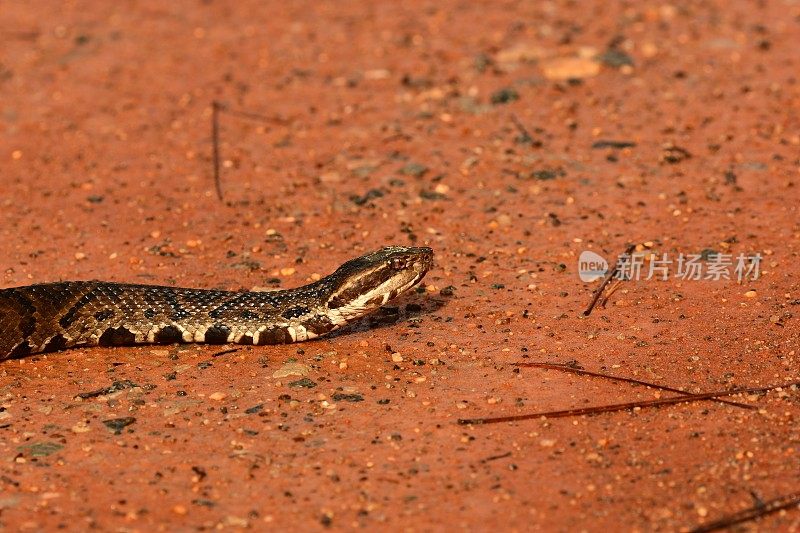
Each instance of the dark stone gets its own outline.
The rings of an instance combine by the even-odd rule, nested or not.
[[[509,87],[498,90],[491,94],[490,100],[493,105],[506,104],[513,101],[518,100],[520,97],[518,92],[514,89]]]
[[[340,393],[336,392],[338,393],[334,393],[332,397],[334,401],[360,402],[365,400],[361,394],[352,394]]]
[[[246,409],[245,412],[247,414],[254,414],[258,413],[263,410],[263,404],[258,404],[254,406]]]
[[[357,195],[351,195],[350,200],[357,205],[361,206],[366,204],[375,198],[379,198],[384,196],[384,192],[379,189],[373,189],[368,191],[368,192],[361,196]]]
[[[126,427],[132,424],[137,420],[133,417],[124,417],[122,418],[117,418],[105,420],[104,419],[103,423],[106,427],[113,431],[115,435],[121,434],[122,430]]]
[[[298,380],[287,383],[290,388],[313,388],[317,386],[317,383],[310,379],[305,377]]]
[[[94,398],[99,396],[106,395],[122,390],[134,388],[140,386],[129,380],[121,380],[119,381],[114,381],[111,386],[87,392],[80,393],[75,396],[75,398],[85,399]]]

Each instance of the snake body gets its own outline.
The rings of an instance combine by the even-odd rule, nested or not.
[[[390,246],[348,261],[331,274],[311,284],[292,289],[269,292],[241,292],[92,281],[70,281],[32,285],[0,290],[0,360],[80,346],[109,346],[198,342],[212,344],[234,343],[259,345],[298,342],[324,335],[376,309],[416,285],[431,267],[434,254],[430,248]]]

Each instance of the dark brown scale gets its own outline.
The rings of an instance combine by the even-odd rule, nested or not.
[[[269,328],[266,330],[261,332],[259,336],[259,340],[258,344],[261,345],[287,344],[293,342],[291,337],[286,328],[278,327],[274,328]]]
[[[60,334],[56,334],[46,343],[42,349],[42,352],[53,352],[62,350],[68,347],[68,341],[64,336]]]
[[[163,344],[180,343],[184,342],[181,330],[175,326],[171,325],[167,325],[159,330],[155,335],[155,343]]]
[[[230,328],[221,324],[215,324],[206,330],[205,337],[205,342],[209,344],[224,344],[228,342],[228,338],[231,332]]]
[[[335,329],[335,326],[331,319],[323,315],[318,315],[306,321],[305,325],[308,330],[319,336],[323,335]]]
[[[106,329],[100,336],[98,340],[98,345],[103,346],[119,346],[135,344],[136,336],[134,332],[124,326],[117,327]]]

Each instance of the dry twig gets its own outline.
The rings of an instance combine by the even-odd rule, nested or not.
[[[800,381],[764,387],[759,387],[718,391],[660,399],[631,402],[591,407],[533,413],[529,414],[498,417],[467,419],[459,419],[458,423],[462,425],[477,424],[485,424],[518,421],[542,418],[559,418],[576,416],[591,415],[602,413],[622,411],[637,408],[658,407],[687,402],[685,403],[714,398],[730,396],[738,394],[750,394],[767,392],[778,388],[795,386],[800,385]]]
[[[691,533],[706,533],[719,530],[726,529],[734,525],[749,521],[751,521],[776,512],[793,507],[800,506],[800,492],[796,492],[791,494],[785,495],[766,502],[762,502],[750,508],[726,516],[720,519],[697,527],[691,530]]]
[[[225,104],[217,101],[212,101],[212,151],[214,182],[218,200],[223,200],[223,195],[221,183],[220,166],[219,131],[219,114],[224,111],[230,115],[257,121],[266,122],[271,120],[269,117],[254,113],[243,111],[229,109]]]
[[[514,366],[550,369],[562,371],[577,374],[603,378],[615,381],[631,383],[636,384],[685,395],[692,394],[681,390],[649,382],[642,381],[637,379],[600,373],[572,367],[561,364],[532,362],[526,363],[514,363]],[[756,407],[751,405],[716,398],[712,398],[711,401],[722,403],[729,405],[747,409],[756,409]]]
[[[535,142],[533,138],[525,127],[516,115],[512,113],[511,120],[514,125],[520,134],[519,138],[521,143],[525,143],[534,146]]]
[[[583,311],[583,316],[589,316],[596,305],[605,288],[617,273],[620,266],[619,257],[613,268],[610,269],[602,281],[599,287],[595,291],[592,299],[586,310]],[[630,256],[636,247],[635,244],[630,244],[620,257]]]

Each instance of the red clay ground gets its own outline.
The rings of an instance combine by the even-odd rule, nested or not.
[[[642,3],[626,7],[608,2],[441,2],[53,2],[5,2],[0,13],[0,134],[2,287],[64,279],[100,279],[229,288],[299,285],[364,251],[390,243],[432,245],[438,258],[422,292],[401,303],[399,319],[304,345],[248,348],[216,357],[219,347],[179,346],[78,350],[0,363],[0,528],[11,530],[95,529],[122,531],[351,527],[429,530],[499,526],[519,530],[687,529],[800,488],[800,397],[795,389],[742,399],[760,410],[750,411],[709,402],[575,418],[460,427],[457,418],[526,413],[670,396],[650,389],[512,365],[516,361],[576,362],[585,368],[649,380],[695,392],[797,381],[798,376],[800,72],[800,6],[795,1]],[[587,248],[612,258],[630,242],[647,242],[672,257],[706,250],[763,255],[762,277],[755,281],[642,281],[625,283],[605,308],[580,319],[595,286],[579,281],[577,256]],[[211,174],[210,113],[213,100],[267,116],[262,122],[222,116],[224,202],[217,201]],[[787,530],[800,528],[800,511],[793,508],[746,527]],[[636,143],[629,148],[591,148],[601,139]],[[115,384],[119,390],[83,399],[76,396]]]

